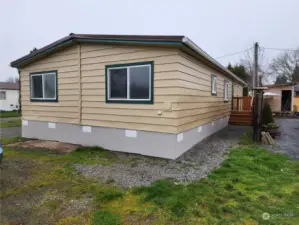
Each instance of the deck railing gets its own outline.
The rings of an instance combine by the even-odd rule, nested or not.
[[[233,109],[235,111],[251,111],[252,105],[252,97],[250,96],[245,96],[241,97],[234,97],[233,102],[234,100]]]

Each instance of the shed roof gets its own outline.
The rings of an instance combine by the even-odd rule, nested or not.
[[[245,86],[246,82],[241,79],[218,62],[210,56],[199,47],[187,37],[181,35],[175,36],[153,35],[113,35],[91,34],[76,34],[72,33],[67,36],[52,43],[37,50],[33,51],[26,55],[12,62],[10,66],[18,68],[25,64],[32,62],[37,59],[41,56],[55,52],[59,48],[71,45],[75,42],[82,42],[105,43],[132,44],[144,44],[165,45],[182,47],[190,49],[195,53],[220,70],[230,77],[234,80],[240,83]]]
[[[265,85],[265,87],[271,88],[278,87],[293,86],[297,84],[296,82],[292,82],[292,83],[281,84],[277,84]]]
[[[11,90],[19,90],[19,83],[7,82],[0,82],[0,89]]]

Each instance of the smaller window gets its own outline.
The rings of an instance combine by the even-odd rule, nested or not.
[[[224,81],[224,101],[227,102],[228,102],[229,98],[228,100],[228,96],[229,82],[228,81]]]
[[[31,101],[57,101],[57,72],[55,71],[50,71],[46,72],[30,73],[30,87]]]
[[[299,97],[299,91],[295,91],[295,96],[298,97]]]
[[[217,95],[217,76],[216,75],[212,75],[212,83],[211,81],[212,85],[212,92],[211,90],[212,94],[213,95]]]
[[[0,91],[0,100],[6,100],[6,92],[4,91]]]

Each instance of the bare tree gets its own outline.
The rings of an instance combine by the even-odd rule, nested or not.
[[[288,82],[292,82],[299,79],[297,76],[299,76],[298,72],[299,62],[299,48],[293,51],[286,51],[279,55],[273,59],[270,65],[270,71],[273,76],[282,78],[285,77],[287,81]]]
[[[262,86],[262,85],[270,82],[271,80],[271,76],[269,72],[269,66],[264,55],[264,51],[260,51],[259,53],[258,66],[258,73],[260,86]],[[249,51],[247,51],[247,53],[244,58],[240,60],[240,64],[244,66],[246,70],[246,71],[249,75],[248,86],[250,87],[254,86],[252,84],[252,78],[254,74],[254,65],[253,52]]]
[[[7,82],[14,83],[18,83],[19,82],[19,78],[17,77],[13,77],[11,76],[7,78],[6,81]]]

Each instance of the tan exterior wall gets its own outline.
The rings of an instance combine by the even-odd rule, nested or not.
[[[176,112],[172,110],[174,106],[181,89],[179,80],[174,78],[178,76],[177,65],[179,52],[175,49],[165,48],[126,46],[117,45],[113,46],[89,44],[81,44],[81,46],[74,46],[45,58],[40,60],[21,69],[23,120],[31,120],[70,123],[86,125],[143,130],[172,133],[176,133],[178,124],[176,118]],[[127,63],[141,62],[143,61],[154,61],[154,104],[106,104],[105,99],[105,65]],[[30,102],[29,81],[29,73],[34,72],[52,70],[58,70],[58,103],[54,102]],[[157,115],[158,111],[162,111],[162,115]],[[82,106],[80,115],[80,103]]]
[[[235,82],[234,83],[234,97],[242,97],[243,95],[243,86]]]
[[[296,105],[297,107],[297,112],[299,112],[299,97],[294,97],[294,101],[293,105]]]
[[[30,120],[69,123],[96,126],[131,129],[171,133],[178,133],[229,115],[231,107],[232,89],[232,81],[215,70],[205,65],[196,59],[176,49],[168,48],[160,48],[145,46],[133,46],[90,44],[80,44],[53,54],[21,69],[22,120]],[[144,61],[154,61],[154,104],[111,104],[105,102],[105,65],[109,65],[125,63],[143,62]],[[30,102],[30,95],[29,72],[35,72],[46,71],[49,70],[58,70],[58,102]],[[211,73],[217,75],[217,96],[211,96]],[[224,80],[229,81],[229,102],[224,103]],[[240,88],[238,95],[242,93]]]
[[[180,92],[179,81],[176,79],[177,73],[178,50],[175,49],[165,48],[126,46],[119,45],[111,46],[88,44],[82,44],[81,51],[81,70],[82,92],[82,124],[107,127],[122,128],[161,132],[176,133],[177,125],[176,112],[171,110]],[[127,63],[142,62],[145,61],[154,61],[154,104],[118,104],[105,102],[105,65],[109,65]],[[162,111],[162,115],[157,115],[158,111]]]
[[[271,107],[273,112],[281,112],[281,98],[282,90],[292,90],[293,93],[293,86],[287,86],[285,87],[276,87],[268,88],[267,91],[268,92],[279,94],[279,96],[270,97],[265,98],[264,101],[269,103]],[[292,107],[293,109],[293,105],[292,103]],[[294,96],[294,93],[293,94]]]
[[[178,128],[178,132],[182,132],[200,125],[208,123],[220,118],[230,115],[232,92],[232,83],[230,79],[221,74],[217,71],[205,65],[198,60],[182,52],[180,54],[180,59],[178,64],[179,76],[179,82],[181,89],[180,95],[177,102]],[[217,75],[217,96],[212,96],[211,91],[211,75],[213,74]],[[228,92],[229,98],[229,102],[224,102],[224,80],[229,81],[229,88]]]
[[[32,64],[20,69],[21,89],[22,119],[25,120],[32,120],[67,123],[79,123],[78,112],[79,114],[79,91],[78,93],[79,81],[77,46],[73,46],[61,51],[53,54],[45,58],[39,60]],[[58,82],[58,102],[30,102],[30,88],[29,73],[34,72],[48,71],[51,70],[57,70]]]

